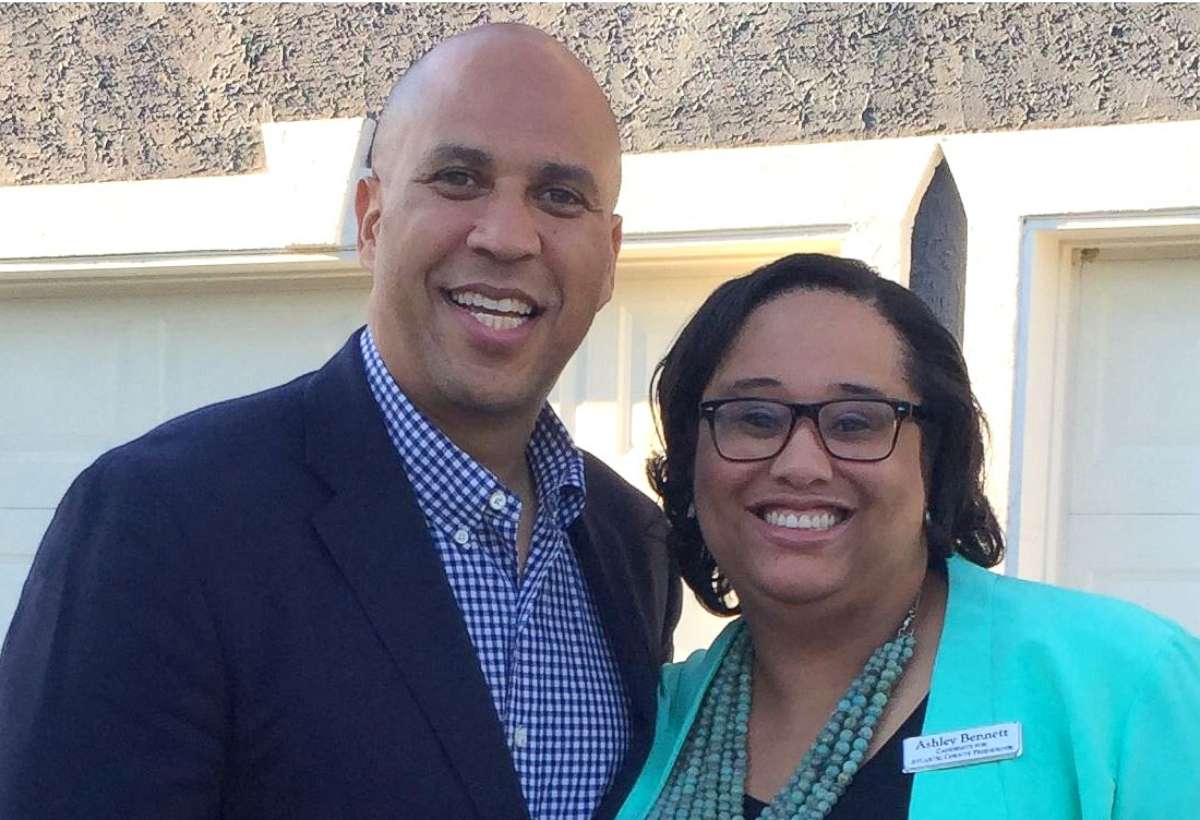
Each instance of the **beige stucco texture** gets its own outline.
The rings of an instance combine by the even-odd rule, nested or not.
[[[639,152],[691,147],[825,141],[890,136],[1200,118],[1200,5],[584,5],[482,4],[344,5],[117,5],[0,5],[0,186],[247,173],[263,168],[259,123],[355,116],[377,110],[391,80],[418,55],[450,33],[487,21],[522,19],[562,38],[593,67],[611,93],[626,148]]]

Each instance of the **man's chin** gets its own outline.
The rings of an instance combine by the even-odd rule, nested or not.
[[[548,392],[531,390],[527,385],[506,383],[505,379],[493,376],[480,379],[465,380],[443,385],[442,392],[448,402],[449,410],[460,413],[464,418],[495,419],[498,423],[518,417],[536,418],[545,402]]]

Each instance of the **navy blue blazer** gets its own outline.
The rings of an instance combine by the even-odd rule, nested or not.
[[[514,767],[471,643],[416,500],[366,382],[356,334],[325,367],[272,390],[195,411],[99,458],[68,490],[38,551],[0,657],[0,818],[117,818],[121,820],[398,818],[524,818],[527,814]],[[658,666],[668,655],[681,591],[663,545],[664,520],[653,505],[595,459],[587,457],[587,508],[569,534],[620,669],[632,708],[633,746],[599,814],[612,816],[636,775],[652,737]]]

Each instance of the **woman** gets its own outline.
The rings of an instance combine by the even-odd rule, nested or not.
[[[707,608],[721,615],[741,614],[708,649],[664,670],[655,741],[645,768],[619,817],[912,819],[1200,818],[1200,643],[1183,629],[1129,604],[988,573],[1004,555],[1001,530],[983,491],[983,423],[957,343],[916,296],[857,262],[821,255],[794,255],[720,287],[701,307],[659,367],[656,390],[666,449],[649,470],[673,527],[672,546],[688,584]]]

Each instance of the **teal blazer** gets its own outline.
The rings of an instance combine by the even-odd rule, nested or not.
[[[935,661],[923,735],[1015,721],[1022,724],[1023,754],[1015,759],[919,773],[915,777],[909,809],[911,820],[1104,820],[1180,820],[1200,817],[1200,640],[1178,626],[1131,604],[998,575],[956,557],[948,560],[949,592],[945,624]],[[683,663],[666,665],[660,686],[656,736],[647,762],[617,820],[641,820],[652,807],[677,757],[733,631],[731,623],[708,649],[694,653]]]

